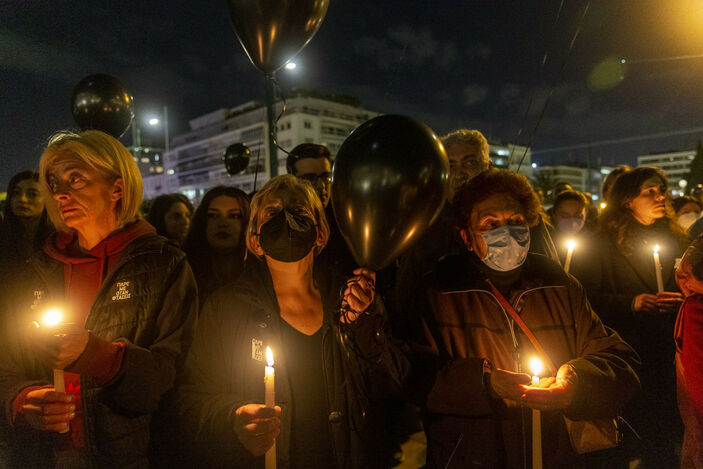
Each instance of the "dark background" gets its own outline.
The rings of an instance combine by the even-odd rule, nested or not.
[[[533,141],[534,160],[539,163],[591,161],[606,164],[635,163],[636,154],[692,148],[703,135],[703,119],[700,112],[703,101],[703,2],[698,0],[480,1],[458,0],[333,0],[319,32],[296,59],[298,69],[278,72],[284,91],[296,87],[349,94],[360,98],[363,106],[374,111],[406,113],[422,120],[441,134],[459,127],[475,127],[494,139],[523,144]],[[263,98],[262,76],[248,61],[230,25],[225,1],[114,1],[16,1],[0,0],[0,186],[4,188],[13,173],[36,166],[45,140],[56,130],[74,127],[69,108],[71,91],[82,77],[98,72],[117,76],[135,97],[135,113],[146,138],[160,145],[161,129],[149,130],[144,121],[168,105],[171,137],[187,129],[187,120],[219,108]],[[599,74],[601,87],[589,79],[597,65],[610,56],[616,65],[622,56],[630,60],[626,67]],[[592,143],[592,148],[549,152],[543,150]],[[671,136],[620,141],[625,138],[677,133]],[[671,60],[651,60],[690,55],[697,57]],[[540,123],[536,125],[549,96],[549,104]],[[603,140],[616,140],[616,144],[600,145]],[[121,141],[130,144],[129,130]],[[579,30],[570,52],[568,46]]]

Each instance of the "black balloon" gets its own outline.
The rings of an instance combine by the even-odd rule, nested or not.
[[[254,66],[266,73],[274,72],[299,53],[312,38],[319,28],[329,7],[329,0],[227,0],[229,13],[236,35]]]
[[[73,119],[82,131],[92,129],[104,131],[116,138],[122,136],[129,126],[134,116],[133,109],[133,98],[118,79],[112,76],[104,74],[94,74],[86,77],[79,82],[74,89],[71,99]]]
[[[241,172],[247,168],[250,160],[251,150],[243,144],[239,143],[228,145],[223,156],[224,163],[228,174],[235,175]]]
[[[377,271],[389,264],[416,239],[422,234],[440,212],[448,193],[449,164],[443,145],[437,136],[429,127],[409,117],[398,115],[384,115],[370,120],[358,127],[343,143],[336,157],[332,173],[332,200],[335,217],[341,232],[358,264]]]

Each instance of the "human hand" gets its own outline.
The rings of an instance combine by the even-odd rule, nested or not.
[[[577,376],[572,367],[568,365],[562,365],[559,369],[556,377],[542,378],[537,386],[523,386],[522,402],[528,407],[540,410],[557,410],[566,408],[571,404],[575,395],[577,386]]]
[[[659,309],[657,303],[657,295],[642,293],[644,294],[637,295],[634,300],[633,307],[636,312],[658,313]]]
[[[495,394],[504,399],[519,401],[524,391],[523,385],[529,384],[531,381],[530,375],[523,373],[516,373],[500,369],[495,369],[490,373],[489,384]]]
[[[84,350],[88,343],[89,339],[89,331],[80,326],[73,324],[62,324],[64,325],[45,327],[38,327],[35,325],[30,326],[28,333],[28,339],[38,360],[50,368],[55,369],[62,370],[77,360]]]
[[[657,305],[659,312],[664,314],[669,313],[676,313],[684,299],[682,294],[678,292],[660,292],[656,295],[657,299]]]
[[[358,268],[353,271],[355,277],[350,278],[347,282],[347,286],[343,293],[342,306],[348,306],[351,310],[346,314],[342,314],[340,320],[342,323],[347,324],[354,322],[360,314],[367,310],[374,300],[376,275],[373,271],[363,268]]]
[[[27,393],[24,404],[21,410],[21,414],[26,422],[33,428],[37,430],[49,432],[66,433],[69,429],[69,422],[75,418],[75,401],[74,396],[63,393],[59,393],[55,392],[53,386],[34,390]]]
[[[255,456],[259,456],[265,454],[268,449],[272,447],[276,437],[280,434],[280,424],[281,409],[278,405],[272,408],[259,404],[247,404],[237,409],[235,413],[234,429],[240,441],[248,451]]]

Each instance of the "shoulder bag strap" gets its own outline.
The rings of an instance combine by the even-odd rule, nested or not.
[[[548,355],[547,355],[539,342],[532,332],[518,314],[490,280],[486,279],[486,281],[491,288],[494,295],[500,303],[529,339],[532,344],[545,361],[553,376],[556,374],[556,368]]]

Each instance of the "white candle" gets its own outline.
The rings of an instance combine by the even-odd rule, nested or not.
[[[662,268],[659,255],[659,250],[660,248],[658,244],[653,247],[653,255],[655,270],[657,285],[657,292],[663,292],[664,290],[662,275]]]
[[[541,423],[541,411],[534,409],[532,411],[532,469],[543,469],[542,458],[542,446]],[[533,374],[532,379],[532,385],[537,385],[539,382],[539,375],[543,369],[543,363],[537,358],[533,358],[530,362],[530,367]]]
[[[569,273],[569,271],[575,246],[576,245],[575,241],[571,240],[569,240],[566,244],[568,249],[567,252],[564,269],[566,273]]]
[[[46,311],[42,318],[42,325],[45,327],[51,327],[59,325],[62,320],[62,312],[56,309],[51,309]],[[65,389],[64,370],[60,369],[53,369],[53,383],[55,392],[60,393],[65,393]],[[67,428],[66,430],[60,433],[66,433],[70,430]]]
[[[265,368],[265,405],[268,407],[275,407],[275,376],[273,354],[269,346],[266,349],[266,355],[267,365]],[[274,440],[273,446],[265,453],[265,469],[276,469],[276,445]]]

